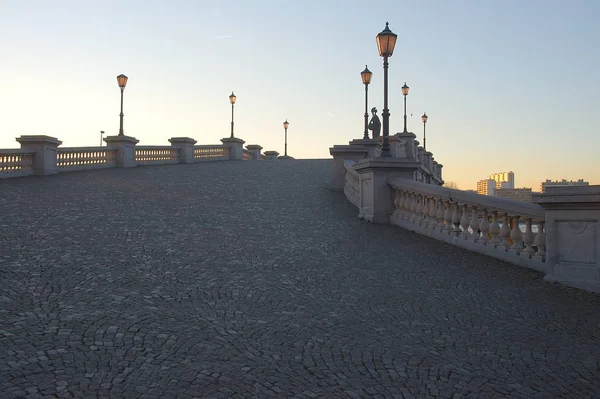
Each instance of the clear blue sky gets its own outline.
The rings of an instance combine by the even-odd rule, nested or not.
[[[63,140],[65,146],[98,146],[100,129],[117,135],[120,93],[115,77],[122,72],[130,78],[125,93],[125,134],[138,138],[141,145],[167,145],[171,136],[189,136],[206,145],[229,135],[231,109],[227,98],[233,89],[238,98],[235,119],[236,136],[270,150],[283,151],[283,120],[289,118],[288,151],[297,158],[329,158],[328,147],[363,136],[364,89],[359,76],[366,63],[374,74],[370,90],[370,105],[383,109],[382,61],[377,52],[375,37],[387,20],[399,39],[389,66],[391,133],[403,130],[401,86],[406,82],[412,88],[408,97],[409,129],[422,138],[420,116],[425,110],[429,116],[427,127],[428,148],[444,166],[444,177],[466,190],[493,172],[514,171],[517,186],[538,188],[542,179],[583,178],[600,185],[600,111],[599,77],[600,53],[600,1],[593,0],[557,1],[553,0],[383,1],[374,2],[325,0],[252,1],[58,0],[0,0],[0,148],[16,148],[14,138],[23,134],[46,134]]]

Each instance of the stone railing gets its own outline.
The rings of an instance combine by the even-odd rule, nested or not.
[[[117,149],[109,147],[61,147],[56,149],[56,162],[57,168],[61,171],[72,171],[116,167],[115,161]]]
[[[360,209],[360,187],[359,176],[357,172],[353,168],[354,161],[346,160],[343,164],[347,171],[346,175],[346,179],[344,187],[344,193],[347,199],[354,205]]]
[[[541,206],[502,198],[486,196],[468,192],[446,188],[402,178],[391,178],[389,183],[394,193],[394,211],[390,218],[390,223],[439,240],[512,263],[542,271],[546,270],[545,262],[546,256],[545,211]]]
[[[135,146],[135,160],[138,165],[169,164],[179,163],[179,148],[168,146]]]
[[[0,178],[5,178],[25,176],[34,174],[33,167],[33,157],[36,152],[30,151],[25,151],[18,149],[9,149],[5,150],[0,150]]]
[[[195,145],[194,148],[194,158],[197,160],[229,160],[229,148],[223,145]]]

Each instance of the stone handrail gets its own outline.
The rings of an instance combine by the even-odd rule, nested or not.
[[[35,153],[34,151],[24,151],[20,149],[4,149],[0,151],[0,178],[16,177],[32,175],[33,173],[33,157]]]
[[[229,159],[229,147],[222,145],[195,145],[194,148],[194,158],[197,160],[224,160]]]
[[[390,223],[459,246],[513,263],[543,271],[546,258],[545,211],[541,206],[502,198],[485,196],[473,193],[421,183],[402,178],[391,178],[387,181],[395,192],[394,211],[390,218]]]
[[[343,164],[346,170],[346,179],[344,187],[344,193],[347,199],[354,205],[360,209],[360,186],[359,177],[358,173],[354,170],[353,166],[355,162],[351,160],[345,160]]]
[[[58,147],[56,153],[57,168],[62,171],[70,171],[105,168],[116,167],[115,160],[117,149],[109,147]]]
[[[135,146],[135,159],[136,163],[141,165],[162,164],[168,164],[179,163],[179,148],[168,146]]]

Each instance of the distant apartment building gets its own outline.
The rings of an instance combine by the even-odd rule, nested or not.
[[[490,175],[490,179],[494,180],[496,183],[496,188],[499,189],[503,188],[508,189],[514,189],[514,173],[511,171],[507,172],[503,172],[497,173]]]
[[[589,182],[584,181],[583,179],[579,179],[576,181],[568,181],[565,179],[563,179],[559,181],[552,181],[547,179],[546,181],[541,183],[540,186],[540,190],[543,194],[544,193],[546,188],[552,186],[588,186]]]
[[[477,193],[481,195],[486,195],[493,196],[495,195],[496,187],[496,181],[492,179],[485,179],[477,182]]]
[[[532,202],[532,188],[501,188],[495,190],[495,196],[513,200],[524,202]]]

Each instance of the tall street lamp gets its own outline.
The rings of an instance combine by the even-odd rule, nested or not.
[[[120,123],[119,136],[123,136],[124,135],[123,128],[123,93],[127,83],[128,79],[128,77],[123,74],[122,74],[118,76],[117,77],[118,84],[121,90],[121,104],[120,119]]]
[[[232,94],[229,96],[229,100],[230,102],[232,107],[231,126],[231,133],[230,138],[234,138],[234,105],[236,101],[236,97],[232,90]]]
[[[100,131],[101,138],[100,141],[100,146],[104,145],[102,144],[103,142],[103,134],[106,132],[104,131]]]
[[[368,70],[367,65],[366,64],[365,70],[361,72],[362,81],[365,86],[365,102],[364,125],[364,134],[363,139],[369,139],[368,130],[368,85],[370,84],[372,76],[372,72]]]
[[[397,39],[397,35],[390,30],[388,22],[387,22],[384,30],[378,34],[376,38],[378,47],[379,55],[382,56],[384,60],[383,64],[384,74],[384,106],[382,115],[383,117],[383,144],[381,152],[381,157],[391,157],[391,154],[389,142],[389,115],[390,115],[388,107],[388,58],[392,56]]]
[[[289,123],[287,120],[287,118],[283,124],[284,129],[285,133],[285,137],[284,152],[284,157],[287,157],[287,131],[289,124]]]
[[[426,150],[426,125],[428,118],[428,117],[425,112],[422,116],[423,128],[423,145],[425,152]]]
[[[403,132],[406,133],[407,131],[407,120],[406,103],[406,99],[410,89],[406,84],[406,82],[405,82],[401,89],[402,89],[402,93],[404,97],[404,128]]]

